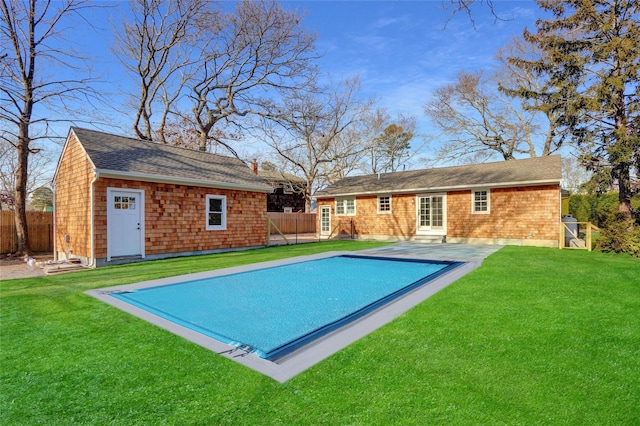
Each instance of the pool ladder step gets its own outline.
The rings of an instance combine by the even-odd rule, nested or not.
[[[256,351],[256,349],[250,346],[245,344],[241,344],[241,345],[234,347],[231,349],[221,352],[218,353],[221,354],[226,354],[231,355],[237,352],[241,352],[232,356],[235,358],[238,357],[243,357],[252,353]]]

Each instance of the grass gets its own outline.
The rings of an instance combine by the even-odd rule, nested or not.
[[[81,273],[0,282],[0,424],[103,424],[124,425],[147,424],[352,424],[473,424],[640,425],[640,261],[627,256],[580,251],[508,246],[486,259],[481,267],[395,320],[282,385],[275,381],[85,295],[83,290],[329,250],[362,249],[376,243],[337,242],[272,248],[105,268]]]

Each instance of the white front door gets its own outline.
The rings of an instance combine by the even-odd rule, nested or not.
[[[140,256],[144,257],[144,225],[143,221],[144,215],[144,192],[139,190],[128,190],[116,188],[107,188],[107,260],[111,260],[112,257],[127,256]]]
[[[446,234],[446,194],[430,194],[428,195],[421,195],[417,196],[417,229],[418,233],[443,235]]]
[[[331,206],[320,206],[320,234],[325,236],[330,235],[331,231]]]

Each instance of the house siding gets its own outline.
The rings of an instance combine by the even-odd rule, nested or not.
[[[90,196],[91,182],[94,176],[93,167],[75,136],[71,134],[59,163],[55,181],[55,190],[54,195],[55,211],[54,234],[55,249],[58,259],[65,259],[67,247],[65,236],[69,235],[68,247],[74,257],[81,257],[88,259],[91,254],[91,203]]]
[[[446,232],[447,242],[462,242],[558,246],[558,226],[560,219],[560,185],[541,185],[506,188],[490,188],[490,212],[486,214],[472,214],[471,190],[447,191],[447,227]],[[333,234],[350,235],[352,230],[355,238],[410,240],[416,238],[416,209],[415,204],[416,194],[393,194],[391,200],[392,210],[391,214],[381,214],[377,212],[377,196],[356,196],[356,216],[335,216],[335,198],[320,198],[317,202],[318,206],[331,205]]]
[[[95,196],[96,258],[107,258],[107,188],[113,188],[143,190],[145,194],[145,255],[150,257],[175,254],[206,252],[236,248],[260,246],[266,245],[266,225],[267,215],[264,207],[266,203],[266,194],[261,192],[239,191],[165,183],[158,183],[118,179],[107,178],[96,181]],[[227,197],[227,230],[206,230],[206,195],[223,195]]]
[[[304,196],[301,192],[296,192],[289,194],[284,194],[284,189],[280,187],[281,188],[275,188],[273,192],[267,195],[267,212],[283,212],[286,207],[292,208],[292,212],[305,212],[305,201]]]
[[[558,226],[560,219],[560,189],[558,185],[506,188],[491,188],[490,193],[490,214],[471,214],[471,190],[447,192],[447,208],[448,212],[447,237],[458,238],[498,239],[558,241]]]
[[[109,178],[99,178],[94,183],[95,169],[72,131],[58,164],[55,180],[55,250],[58,259],[65,259],[67,244],[64,237],[69,235],[68,242],[71,256],[80,258],[83,262],[99,266],[107,263],[107,188],[144,190],[145,218],[144,252],[146,258],[157,258],[228,250],[240,248],[263,246],[267,245],[266,226],[267,221],[266,204],[266,193],[262,192],[210,188],[176,184]],[[226,230],[206,230],[206,195],[226,195],[227,214]],[[93,254],[91,237],[92,210],[94,231]],[[92,184],[93,188],[93,211],[91,205]]]
[[[416,235],[415,206],[415,195],[391,195],[391,213],[378,214],[378,196],[362,196],[356,197],[356,216],[342,215],[335,215],[335,198],[318,199],[317,203],[318,207],[325,205],[331,207],[332,215],[331,220],[332,226],[336,229],[333,234],[350,235],[353,228],[354,235],[364,236],[392,236],[404,239],[408,239]]]

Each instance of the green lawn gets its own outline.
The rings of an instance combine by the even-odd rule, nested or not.
[[[626,256],[580,251],[507,246],[484,261],[484,265],[390,323],[287,382],[282,384],[83,294],[84,290],[329,250],[361,249],[377,244],[347,241],[282,247],[143,263],[49,277],[0,282],[0,425],[41,424],[97,424],[302,425],[440,424],[451,425],[640,425],[640,260]]]

